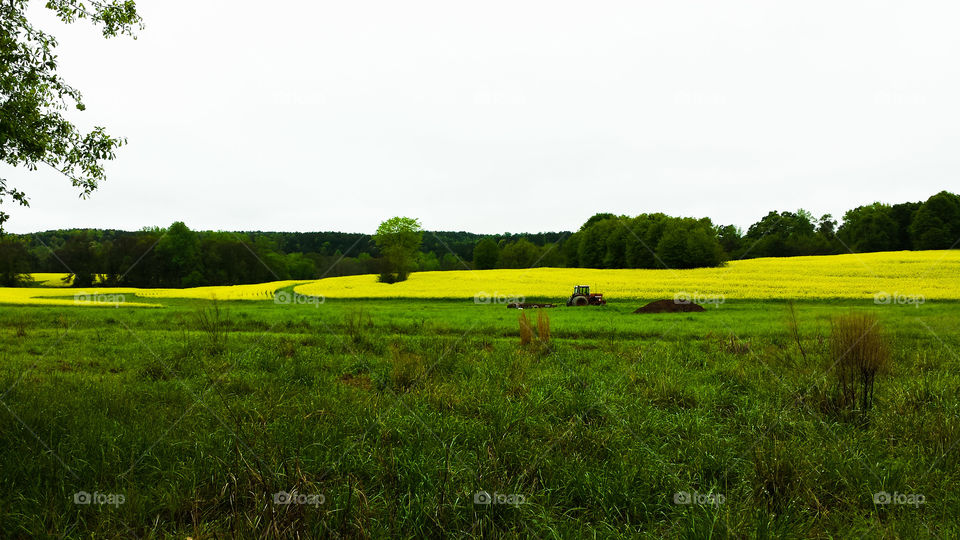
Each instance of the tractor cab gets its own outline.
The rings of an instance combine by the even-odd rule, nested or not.
[[[573,293],[567,302],[567,306],[577,306],[598,305],[602,305],[606,304],[602,294],[598,293],[590,293],[590,287],[586,285],[576,285],[574,289]]]

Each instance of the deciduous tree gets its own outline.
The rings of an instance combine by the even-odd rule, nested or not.
[[[417,253],[422,242],[423,234],[421,224],[417,219],[406,217],[393,217],[381,223],[373,238],[383,257],[383,265],[380,280],[389,283],[406,280],[410,272],[414,267]]]
[[[116,150],[125,140],[108,135],[103,127],[96,127],[85,133],[64,115],[68,109],[85,110],[80,92],[68,84],[58,73],[55,38],[37,28],[27,17],[28,0],[4,0],[0,5],[0,160],[8,164],[34,170],[41,164],[46,164],[65,175],[84,197],[89,195],[105,177],[104,162],[114,159]],[[132,35],[136,29],[143,28],[133,0],[47,0],[46,5],[66,24],[84,18],[99,26],[104,36]],[[23,206],[29,206],[26,194],[0,177],[0,204],[9,199]],[[0,211],[0,229],[10,216]]]

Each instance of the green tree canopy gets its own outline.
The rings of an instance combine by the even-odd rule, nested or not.
[[[178,221],[172,224],[158,242],[156,248],[156,254],[164,264],[162,275],[164,285],[174,287],[202,285],[202,273],[200,251],[200,243],[197,235],[182,222]]]
[[[0,287],[11,287],[18,286],[29,280],[30,264],[30,254],[23,239],[11,236],[0,236]]]
[[[664,232],[657,244],[656,253],[660,263],[668,268],[677,269],[719,266],[723,260],[723,251],[718,240],[715,229],[708,219],[700,220],[689,218],[671,218],[665,225]]]
[[[615,214],[609,213],[597,213],[589,218],[581,227],[579,231],[583,231],[589,228],[593,225],[599,222],[607,220],[616,218]]]
[[[936,249],[949,249],[960,245],[960,196],[946,191],[943,191],[932,196],[918,208],[914,216],[910,231],[915,249],[925,250]]]
[[[473,252],[473,261],[475,269],[482,270],[495,268],[498,262],[500,255],[500,250],[496,241],[492,238],[487,237],[480,240],[476,245]]]
[[[393,217],[381,223],[373,237],[373,238],[383,257],[383,267],[381,273],[381,281],[389,283],[406,280],[409,274],[415,266],[417,253],[422,242],[423,234],[421,224],[417,219],[406,217]]]
[[[115,158],[114,151],[126,141],[108,135],[103,127],[95,127],[85,134],[63,114],[70,109],[84,110],[81,93],[60,78],[55,50],[57,43],[54,37],[38,29],[26,16],[28,0],[7,0],[0,3],[0,160],[8,164],[34,170],[41,164],[45,164],[64,174],[84,197],[89,195],[105,177],[104,162]],[[133,0],[86,1],[74,0],[47,0],[46,5],[66,24],[84,18],[100,26],[104,36],[133,35],[134,29],[143,28]],[[26,194],[0,178],[0,205],[8,197],[23,206],[29,206]],[[0,229],[9,217],[5,212],[0,211]]]
[[[763,218],[749,228],[741,245],[741,250],[735,256],[765,257],[769,256],[776,257],[821,254],[831,253],[833,249],[828,239],[817,231],[817,222],[809,211],[801,209],[796,212],[770,212]]]
[[[498,266],[501,268],[529,268],[539,263],[542,249],[525,238],[521,238],[513,242],[508,244],[501,250]]]
[[[717,236],[721,246],[726,253],[732,253],[740,249],[741,245],[741,238],[742,234],[738,227],[734,225],[726,225],[724,226],[717,226],[716,229]]]
[[[843,224],[838,232],[840,238],[850,250],[857,252],[887,251],[897,249],[899,241],[898,224],[893,218],[890,206],[879,202],[857,208],[845,212]]]
[[[607,240],[620,226],[616,217],[608,214],[610,217],[598,220],[584,225],[578,248],[579,266],[589,268],[603,268],[607,251]],[[598,214],[595,218],[604,214]]]
[[[673,218],[661,213],[642,214],[632,219],[627,222],[628,234],[626,238],[626,266],[632,268],[662,268],[663,264],[657,260],[656,249],[667,223]]]

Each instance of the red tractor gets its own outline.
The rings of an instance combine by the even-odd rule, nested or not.
[[[590,293],[589,286],[583,285],[579,285],[574,288],[573,293],[565,305],[570,306],[604,305],[607,304],[601,293]]]

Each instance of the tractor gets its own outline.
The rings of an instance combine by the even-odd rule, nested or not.
[[[601,293],[590,293],[590,288],[586,285],[576,285],[574,289],[573,293],[565,305],[570,306],[604,305],[607,304]]]

